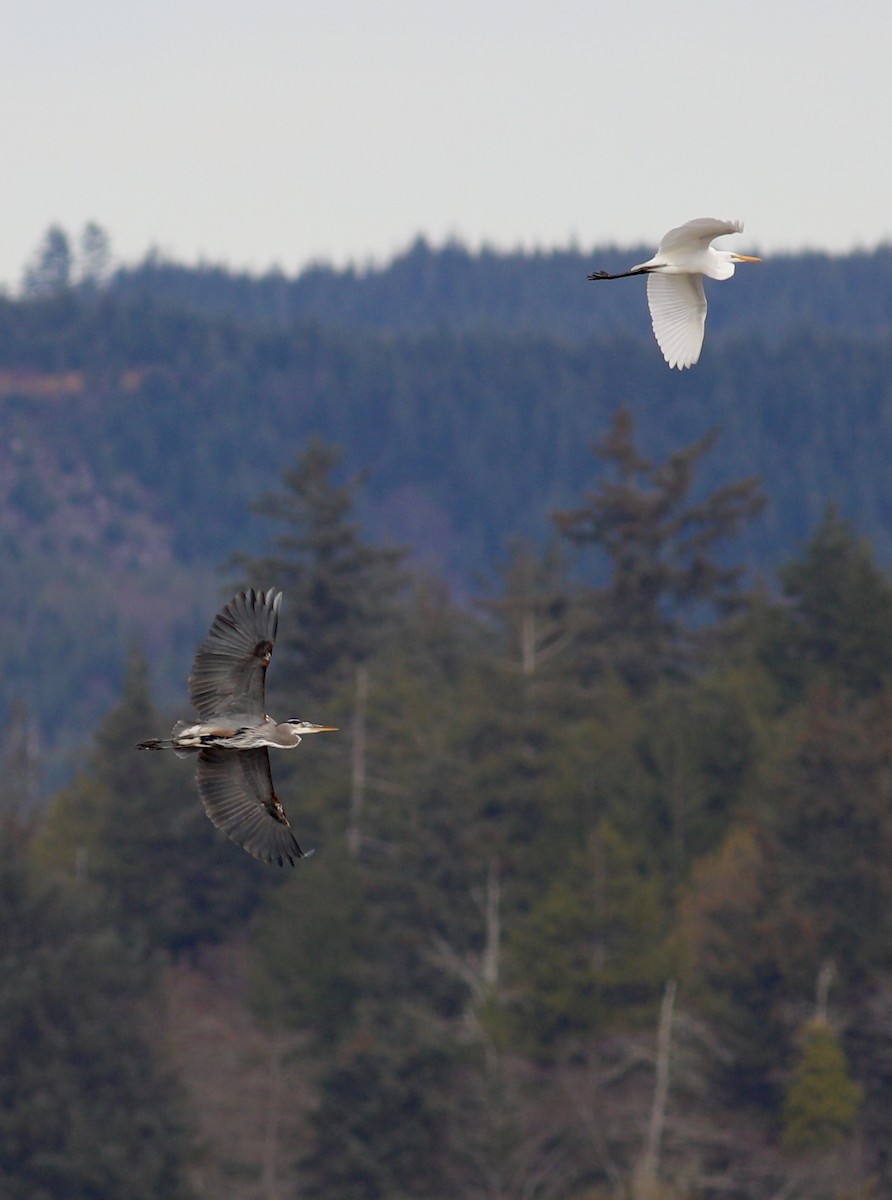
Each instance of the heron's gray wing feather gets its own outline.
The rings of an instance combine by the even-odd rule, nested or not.
[[[283,864],[305,856],[294,837],[287,817],[274,791],[267,747],[244,751],[238,751],[217,747],[207,747],[200,751],[197,770],[198,789],[208,818],[233,841],[262,862]]]
[[[266,592],[251,589],[235,596],[215,618],[207,637],[196,654],[189,682],[191,700],[201,719],[208,720],[230,716],[261,720],[265,711],[265,676],[275,640],[281,596],[272,589]]]

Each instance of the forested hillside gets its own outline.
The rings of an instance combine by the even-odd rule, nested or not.
[[[2,646],[5,689],[43,717],[61,712],[48,748],[63,751],[112,701],[129,641],[136,636],[150,652],[162,696],[172,696],[207,608],[218,596],[218,565],[259,536],[249,510],[314,434],[345,449],[345,472],[369,471],[361,515],[375,538],[409,546],[416,557],[465,597],[494,572],[512,538],[548,539],[551,512],[571,502],[598,471],[588,450],[622,403],[636,415],[642,447],[654,455],[717,428],[721,440],[703,471],[703,487],[758,474],[770,502],[762,519],[745,533],[740,553],[752,569],[767,576],[804,541],[831,499],[873,542],[881,561],[892,561],[892,478],[886,468],[892,356],[884,252],[841,260],[809,256],[789,262],[807,303],[798,305],[772,281],[771,263],[713,288],[709,335],[701,365],[684,375],[668,371],[647,331],[644,292],[633,279],[599,290],[564,256],[470,256],[456,249],[433,252],[420,245],[387,270],[357,280],[352,273],[326,276],[338,295],[356,290],[379,316],[366,322],[327,304],[310,271],[285,288],[308,297],[305,317],[267,319],[267,281],[147,264],[100,287],[89,276],[78,286],[32,288],[38,299],[0,301],[0,404],[4,420],[2,569],[17,581]],[[845,295],[875,300],[871,318],[856,335],[833,315],[848,311],[827,279],[839,281]],[[542,277],[542,332],[520,332],[527,317],[506,315],[525,288],[533,295]],[[760,307],[786,314],[769,329],[748,332],[747,295],[755,286]],[[571,299],[587,333],[584,341],[553,333]],[[425,307],[427,295],[452,308],[449,323]],[[206,316],[210,295],[236,316]],[[172,295],[185,307],[169,308],[163,282],[180,280]],[[728,305],[735,315],[733,330],[721,331]],[[454,272],[469,281],[464,289],[445,282]],[[569,291],[555,298],[558,278]]]
[[[790,292],[767,265],[715,288],[704,359],[692,372],[669,372],[647,330],[643,290],[627,279],[602,292],[585,282],[587,255],[474,255],[419,245],[383,270],[252,280],[154,262],[111,276],[35,270],[25,298],[0,300],[0,568],[4,581],[0,924],[15,933],[0,949],[0,1193],[11,1196],[371,1200],[695,1200],[863,1200],[892,1191],[892,938],[890,764],[892,750],[892,525],[889,254],[789,259]],[[310,859],[287,873],[261,866],[215,832],[200,809],[189,764],[133,748],[184,714],[190,657],[222,599],[244,584],[285,589],[269,709],[340,727],[274,762],[277,787]],[[571,326],[568,292],[534,299],[568,262],[583,319]]]
[[[337,452],[311,445],[267,506],[263,543],[238,564],[246,579],[276,577],[287,589],[269,706],[340,724],[341,733],[276,759],[277,784],[302,843],[318,852],[291,872],[262,867],[215,832],[199,809],[189,764],[136,752],[134,742],[168,723],[151,700],[144,661],[132,657],[120,700],[97,728],[78,775],[41,813],[20,811],[27,758],[7,756],[3,793],[3,925],[23,931],[0,955],[3,1080],[0,1131],[17,1149],[3,1160],[10,1197],[53,1188],[75,1198],[101,1194],[253,1198],[526,1197],[589,1200],[613,1197],[865,1199],[891,1187],[889,1017],[892,982],[889,774],[892,745],[892,583],[833,511],[783,572],[779,601],[753,595],[730,560],[762,501],[753,481],[693,494],[715,444],[708,437],[650,463],[641,457],[631,416],[621,411],[598,449],[604,479],[560,515],[555,553],[518,548],[481,607],[457,608],[431,580],[409,580],[406,563],[368,544],[354,516],[361,486],[336,483]],[[567,579],[560,560],[570,551],[607,558],[601,586]],[[48,1127],[32,1082],[33,1046],[59,1118]],[[102,1113],[125,1106],[128,1086],[139,1090],[139,1128],[107,1122]],[[21,963],[53,963],[68,945],[91,969],[22,971]],[[124,946],[155,980],[131,986],[115,967]],[[123,1051],[96,1030],[128,1029]]]

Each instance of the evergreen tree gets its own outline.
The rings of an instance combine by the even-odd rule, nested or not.
[[[679,909],[678,930],[686,964],[685,981],[700,1012],[706,1017],[719,1047],[713,1083],[735,1103],[770,1111],[776,1103],[774,1079],[777,1060],[788,1052],[790,1032],[784,1009],[791,995],[801,994],[811,980],[819,949],[812,920],[779,885],[764,835],[748,824],[733,827],[720,846],[697,863]]]
[[[850,1136],[863,1099],[863,1090],[850,1076],[843,1051],[834,1032],[824,1020],[816,1019],[807,1024],[803,1031],[802,1048],[783,1101],[783,1145],[789,1151],[798,1153],[830,1150]]]
[[[780,569],[784,603],[768,612],[761,647],[762,659],[785,687],[788,699],[795,699],[819,679],[862,696],[892,683],[892,583],[877,565],[871,545],[856,536],[850,524],[841,518],[835,506],[830,504],[801,556]]]
[[[529,543],[515,543],[501,575],[501,592],[497,597],[481,600],[480,607],[494,618],[502,636],[492,649],[502,669],[521,681],[524,688],[542,691],[543,685],[554,673],[545,671],[554,661],[566,655],[572,643],[568,609],[568,589],[558,547],[553,545],[540,557]]]
[[[238,555],[234,561],[244,578],[255,586],[277,586],[285,591],[293,617],[280,635],[276,661],[299,680],[300,701],[327,699],[336,687],[352,681],[354,671],[394,630],[397,598],[403,582],[399,567],[404,554],[402,550],[373,548],[362,539],[353,514],[361,478],[339,485],[332,478],[342,458],[342,452],[314,438],[292,467],[284,472],[285,491],[265,496],[253,506],[254,511],[285,526],[285,532],[274,539],[271,552],[260,556]]]
[[[20,846],[4,835],[0,854],[0,1033],[0,1192],[6,1200],[35,1200],[39,1197],[87,1200],[116,1196],[142,1200],[185,1200],[193,1194],[185,1179],[192,1151],[178,1091],[163,1060],[158,1026],[149,1019],[154,985],[146,966],[124,947],[101,909],[81,888],[45,884],[31,869]]]
[[[451,1170],[448,1139],[451,1056],[441,1042],[417,1019],[403,1011],[391,1014],[381,1028],[374,1019],[358,1029],[350,1044],[328,1065],[319,1081],[319,1104],[312,1117],[313,1144],[300,1166],[303,1194],[312,1197],[337,1197],[341,1200],[380,1200],[405,1196],[425,1200],[453,1195],[449,1185]]]
[[[61,227],[55,225],[49,228],[31,263],[27,268],[24,275],[22,289],[28,299],[41,299],[51,297],[67,290],[72,284],[73,254],[68,236]]]
[[[10,705],[5,731],[0,742],[0,819],[10,818],[14,821],[27,821],[34,816],[37,808],[38,788],[40,775],[39,740],[35,719],[28,709],[20,700],[16,699]]]
[[[887,867],[892,854],[892,812],[889,801],[889,781],[892,776],[892,694],[886,692],[853,706],[825,689],[817,689],[809,699],[803,728],[775,769],[771,797],[772,815],[766,815],[777,877],[809,919],[820,939],[820,958],[829,957],[836,963],[843,989],[892,969],[892,878]]]
[[[892,1194],[892,978],[888,974],[879,980],[876,987],[859,1004],[854,1019],[849,1020],[843,1043],[846,1056],[852,1067],[852,1073],[864,1088],[864,1100],[858,1123],[862,1141],[864,1170],[876,1179],[878,1194]]]
[[[249,947],[250,1003],[267,1026],[312,1032],[314,1053],[326,1053],[352,1025],[354,1008],[375,950],[369,945],[361,893],[362,873],[344,845],[330,847],[314,861],[312,873],[294,872],[258,912]]]
[[[519,1038],[535,1056],[554,1057],[562,1038],[590,1033],[607,1023],[613,1013],[622,1011],[625,1021],[652,1012],[669,965],[665,939],[667,929],[660,886],[627,843],[605,821],[584,848],[579,848],[549,889],[519,923],[510,943],[513,1007]]]
[[[606,439],[595,448],[595,455],[615,470],[616,479],[603,481],[579,509],[555,514],[556,527],[571,542],[582,547],[597,547],[606,558],[609,576],[592,597],[589,667],[613,665],[637,691],[648,690],[661,675],[683,673],[689,668],[709,615],[725,616],[739,609],[746,597],[740,586],[741,568],[724,566],[717,554],[717,545],[737,533],[744,521],[759,513],[764,504],[755,478],[720,487],[698,501],[691,498],[698,463],[715,443],[716,434],[709,434],[658,463],[645,459],[635,447],[632,415],[621,408]]]
[[[96,222],[92,221],[86,224],[81,232],[79,244],[79,282],[81,287],[94,292],[106,283],[111,266],[112,254],[109,236]]]
[[[767,748],[769,712],[775,693],[764,685],[759,668],[721,666],[686,682],[664,680],[636,706],[638,718],[634,752],[648,786],[638,789],[637,802],[627,802],[614,817],[620,828],[646,843],[649,855],[662,864],[667,877],[675,884],[686,882],[693,862],[718,846],[748,800]]]
[[[463,790],[469,802],[462,813],[467,831],[466,854],[476,857],[481,877],[493,857],[501,863],[499,874],[523,887],[524,876],[533,888],[540,877],[530,859],[541,849],[540,836],[556,814],[545,810],[555,759],[560,756],[563,734],[561,718],[574,713],[580,698],[566,689],[566,660],[572,653],[572,634],[568,624],[567,599],[560,560],[554,547],[539,558],[528,545],[517,545],[503,570],[500,594],[479,603],[488,618],[468,661],[465,686],[459,701],[460,720],[455,739],[466,755],[468,774]]]
[[[600,795],[592,796],[594,762],[603,770],[598,720],[591,715],[598,702],[592,694],[575,686],[576,633],[558,548],[553,546],[540,556],[527,545],[516,546],[502,573],[500,594],[480,602],[487,618],[469,664],[467,681],[460,703],[461,720],[456,739],[466,762],[466,777],[459,790],[464,797],[465,855],[475,863],[478,889],[495,865],[501,888],[510,905],[524,908],[540,899],[570,855],[593,833],[604,813]]]
[[[93,880],[105,890],[121,927],[145,945],[180,951],[203,941],[216,941],[249,915],[269,881],[249,858],[210,825],[195,789],[193,763],[137,751],[135,743],[167,724],[151,703],[145,660],[134,652],[129,662],[120,701],[95,732],[94,747],[83,772],[54,799],[38,845],[40,861],[71,876]]]

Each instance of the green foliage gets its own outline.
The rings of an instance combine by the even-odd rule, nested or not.
[[[157,1026],[149,1020],[154,985],[146,966],[129,952],[101,909],[82,888],[48,885],[30,868],[21,851],[5,836],[0,851],[0,924],[4,931],[0,960],[0,1191],[9,1200],[63,1196],[76,1200],[93,1200],[101,1196],[125,1196],[140,1200],[162,1196],[185,1200],[193,1194],[184,1179],[192,1152],[180,1097],[159,1048]]]
[[[804,1028],[800,1055],[784,1097],[783,1108],[783,1145],[789,1152],[802,1153],[829,1150],[850,1137],[863,1099],[863,1089],[850,1078],[844,1054],[836,1036],[826,1022],[816,1018]]]
[[[714,1066],[715,1082],[737,1102],[771,1110],[776,1102],[772,1071],[779,1055],[787,1052],[789,1034],[784,1017],[785,1000],[809,986],[819,948],[812,920],[776,884],[764,838],[749,824],[732,828],[720,846],[697,863],[681,903],[676,927],[681,957],[685,964],[684,978],[699,1009],[709,1021],[723,1049]]]
[[[55,798],[36,850],[41,863],[70,877],[89,879],[99,885],[107,896],[121,928],[143,945],[179,951],[203,942],[216,940],[249,915],[267,882],[252,861],[213,829],[202,809],[195,790],[191,764],[135,749],[137,742],[162,728],[162,719],[150,701],[145,660],[133,654],[120,701],[98,728],[87,768]]]
[[[774,694],[767,688],[759,695],[764,682],[758,669],[719,667],[688,682],[664,681],[637,707],[639,718],[634,748],[639,772],[648,783],[639,790],[640,802],[626,805],[624,814],[614,817],[624,830],[633,826],[675,884],[688,878],[692,864],[720,845],[734,819],[748,801],[770,743],[766,730]]]
[[[445,1100],[449,1093],[449,1055],[446,1048],[403,1014],[391,1014],[383,1028],[361,1026],[336,1061],[331,1062],[319,1082],[319,1103],[312,1117],[312,1149],[299,1166],[303,1189],[308,1196],[337,1197],[341,1200],[382,1200],[386,1197],[412,1196],[421,1199],[448,1195],[449,1161],[445,1132],[447,1117]]]
[[[852,1074],[864,1088],[864,1102],[858,1118],[859,1139],[866,1152],[864,1158],[867,1169],[874,1175],[878,1195],[892,1187],[892,1158],[889,1153],[892,1142],[892,980],[887,976],[878,980],[858,1010],[857,1017],[843,1037],[843,1046]]]
[[[332,476],[343,454],[317,439],[299,456],[295,465],[284,473],[285,491],[264,497],[253,506],[260,515],[285,525],[285,531],[274,539],[272,553],[264,557],[236,556],[238,567],[254,583],[265,580],[285,590],[296,613],[280,639],[276,659],[302,679],[302,692],[314,698],[325,698],[354,671],[393,630],[396,598],[402,581],[398,570],[402,551],[373,548],[361,538],[353,514],[360,479],[338,486]]]
[[[856,536],[851,524],[841,519],[835,506],[830,505],[799,558],[785,565],[780,573],[786,605],[771,612],[761,651],[764,660],[783,683],[789,696],[798,697],[809,687],[822,680],[860,695],[872,693],[892,681],[892,584],[878,566],[871,545]]]
[[[809,698],[802,730],[778,764],[772,794],[771,834],[778,862],[777,875],[813,922],[822,942],[821,956],[835,960],[843,980],[850,985],[892,966],[892,884],[887,866],[892,850],[892,813],[889,802],[889,781],[892,768],[892,696],[887,692],[852,705],[819,689]]]
[[[304,870],[296,871],[273,895],[258,916],[253,929],[250,946],[250,1003],[269,1027],[311,1028],[321,1046],[332,1046],[349,1026],[362,983],[361,957],[370,950],[364,929],[360,871],[344,848],[332,845]]]
[[[518,925],[511,943],[515,1021],[521,1041],[534,1053],[553,1056],[561,1039],[590,1033],[623,1013],[625,1021],[650,1014],[669,965],[665,944],[666,926],[659,879],[649,877],[645,866],[613,828],[604,822],[585,847],[574,854],[545,894]]]
[[[728,485],[695,502],[691,497],[696,467],[717,438],[711,433],[656,464],[641,456],[633,441],[633,414],[621,408],[610,431],[594,452],[614,469],[617,479],[602,481],[598,489],[587,494],[585,506],[554,516],[559,530],[573,544],[598,548],[608,562],[608,580],[595,594],[591,638],[597,647],[596,659],[619,672],[635,690],[646,691],[662,676],[678,674],[689,667],[695,642],[702,639],[702,623],[711,613],[728,614],[744,602],[740,587],[741,569],[722,565],[716,555],[716,545],[737,533],[744,521],[757,515],[765,503],[755,479]]]

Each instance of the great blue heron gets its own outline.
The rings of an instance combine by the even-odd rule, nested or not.
[[[704,275],[717,280],[727,280],[735,273],[735,263],[760,263],[760,258],[712,248],[711,243],[716,237],[743,231],[743,222],[710,218],[697,218],[667,232],[662,239],[655,257],[624,272],[616,274],[600,271],[588,275],[589,280],[617,279],[643,274],[647,274],[647,295],[654,334],[665,359],[671,368],[685,369],[698,362],[703,342],[707,305],[703,283]]]
[[[305,856],[294,836],[284,810],[274,790],[267,747],[295,748],[305,735],[333,731],[337,728],[291,719],[279,724],[265,713],[265,676],[275,642],[282,592],[249,590],[236,595],[218,614],[197,653],[189,680],[190,698],[200,718],[200,722],[177,721],[169,739],[151,739],[138,743],[140,749],[173,749],[179,756],[198,754],[197,777],[198,790],[209,819],[235,842],[260,861],[282,865]]]

